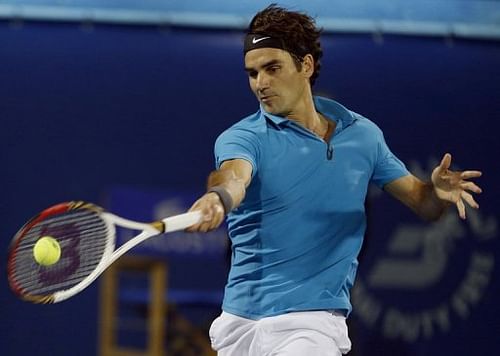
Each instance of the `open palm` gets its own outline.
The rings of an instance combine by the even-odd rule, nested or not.
[[[465,206],[464,202],[473,208],[478,208],[479,206],[472,195],[468,192],[478,193],[482,192],[481,188],[467,179],[480,177],[483,174],[479,171],[474,170],[460,171],[453,171],[449,170],[452,158],[450,154],[446,153],[443,158],[439,166],[438,166],[433,170],[431,178],[434,188],[436,194],[439,199],[455,204],[461,218],[465,220]]]

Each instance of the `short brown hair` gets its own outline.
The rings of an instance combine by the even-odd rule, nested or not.
[[[314,72],[310,79],[311,86],[314,85],[316,79],[319,75],[321,65],[320,60],[322,56],[323,52],[321,48],[320,39],[321,30],[316,27],[315,20],[307,14],[288,10],[275,4],[271,4],[253,17],[248,29],[248,33],[263,34],[282,39],[286,50],[291,54],[298,66],[299,70],[301,69],[302,58],[299,58],[298,54],[311,54],[314,60]]]

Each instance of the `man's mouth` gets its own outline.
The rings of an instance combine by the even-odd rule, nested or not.
[[[260,100],[265,103],[266,102],[267,102],[271,100],[276,96],[274,95],[268,95],[260,97]]]

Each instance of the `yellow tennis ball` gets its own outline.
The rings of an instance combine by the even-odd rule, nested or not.
[[[44,266],[49,266],[54,264],[58,262],[60,258],[61,254],[61,249],[59,244],[53,237],[49,236],[42,236],[36,243],[33,249],[33,256],[37,263]]]

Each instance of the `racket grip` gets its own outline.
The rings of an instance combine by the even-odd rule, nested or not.
[[[162,220],[165,224],[165,232],[171,232],[185,229],[199,222],[202,216],[200,211],[194,211],[170,217]]]

